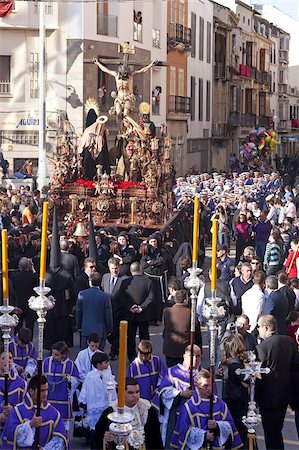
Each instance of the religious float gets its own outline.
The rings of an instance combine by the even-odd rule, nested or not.
[[[86,119],[86,129],[79,139],[66,117],[58,120],[52,117],[50,126],[57,128],[56,151],[48,157],[54,166],[49,194],[50,203],[57,206],[59,220],[63,220],[71,233],[79,222],[87,222],[87,213],[91,210],[95,226],[108,226],[115,225],[125,228],[132,224],[140,225],[146,228],[161,228],[171,217],[173,200],[172,196],[173,170],[170,162],[171,142],[165,124],[160,127],[158,137],[155,125],[150,119],[150,105],[143,101],[137,109],[136,99],[133,93],[133,76],[138,73],[143,73],[155,65],[156,61],[137,71],[131,71],[133,61],[129,60],[129,54],[134,52],[134,47],[126,43],[122,46],[123,56],[121,64],[118,60],[118,72],[110,70],[97,60],[93,60],[102,70],[115,78],[117,91],[110,92],[115,102],[107,115],[100,115],[99,107],[95,99],[88,99],[85,105]],[[118,127],[114,146],[108,150],[107,139],[110,124]]]

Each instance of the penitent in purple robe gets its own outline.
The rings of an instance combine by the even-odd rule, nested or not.
[[[61,361],[54,361],[52,356],[47,358],[43,362],[43,373],[47,378],[49,386],[48,396],[48,400],[60,413],[63,420],[68,420],[72,419],[73,415],[71,401],[69,393],[69,389],[71,382],[71,376],[79,380],[80,380],[79,372],[74,362],[67,357]]]
[[[2,450],[14,450],[21,447],[32,448],[35,430],[30,427],[29,423],[36,411],[36,405],[34,405],[29,395],[27,394],[23,403],[19,404],[11,411],[4,428],[2,436]],[[42,405],[40,415],[42,418],[42,424],[40,428],[40,438],[39,443],[41,447],[43,447],[54,438],[59,438],[55,448],[61,448],[63,445],[66,450],[68,447],[66,433],[63,422],[59,412],[48,402]],[[21,438],[23,445],[18,442]],[[26,424],[24,429],[20,428]]]
[[[127,373],[127,377],[135,378],[138,382],[140,389],[140,397],[147,400],[151,401],[156,392],[156,389],[166,373],[167,369],[164,363],[158,356],[152,355],[151,360],[145,362],[141,362],[138,356],[132,362],[129,367]]]
[[[31,358],[36,361],[37,355],[36,356],[36,351],[32,342],[29,342],[28,344],[20,346],[18,336],[17,334],[9,344],[9,351],[11,352],[15,364],[22,367],[25,370],[28,362],[30,358]]]
[[[210,417],[210,398],[201,398],[196,388],[193,396],[185,403],[182,409],[173,434],[170,446],[175,449],[182,450],[186,449],[197,450],[201,448],[205,448],[205,434],[208,428],[207,424]],[[230,449],[235,450],[242,447],[243,445],[227,406],[218,396],[214,396],[213,405],[213,419],[216,421],[219,428],[219,436],[216,436],[212,444],[212,448],[219,450],[225,449],[225,443],[230,439]]]
[[[27,387],[26,388],[26,383],[23,378],[19,376],[11,371],[9,375],[8,388],[8,401],[9,405],[14,406],[22,402],[25,396]],[[4,376],[0,376],[0,413],[4,412],[3,411],[4,402],[5,380]],[[1,421],[0,423],[0,434],[1,436],[1,431],[4,425]]]

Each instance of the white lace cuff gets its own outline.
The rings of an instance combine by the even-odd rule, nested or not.
[[[31,377],[34,373],[37,373],[37,365],[36,361],[32,358],[29,358],[26,365],[25,370],[25,371],[29,373]]]
[[[175,388],[171,387],[164,390],[162,394],[162,399],[164,404],[166,408],[170,410],[172,406],[174,398],[181,393],[180,392],[180,391]]]
[[[63,438],[59,436],[54,436],[48,443],[43,446],[43,450],[65,450],[65,442]]]
[[[28,420],[18,427],[16,442],[16,443],[18,447],[32,447],[34,440],[34,435],[35,433],[33,427],[32,429]]]
[[[218,424],[220,432],[219,441],[219,445],[222,446],[223,446],[232,432],[232,430],[229,422],[227,421],[217,421],[217,426]]]
[[[197,427],[193,427],[190,432],[187,441],[187,447],[191,449],[189,450],[197,450],[202,447],[204,441],[205,435],[205,431]]]

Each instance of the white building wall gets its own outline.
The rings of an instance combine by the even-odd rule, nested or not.
[[[188,26],[191,27],[191,12],[196,13],[196,31],[195,42],[196,48],[195,57],[188,56],[188,96],[191,96],[191,76],[195,77],[195,120],[193,121],[189,118],[188,127],[188,139],[206,138],[211,137],[212,115],[213,76],[214,45],[213,22],[213,4],[208,0],[195,2],[193,1],[188,1],[188,18],[189,22]],[[204,18],[204,44],[203,48],[204,52],[203,60],[199,60],[199,25],[200,17]],[[203,79],[203,120],[199,122],[199,78]],[[207,22],[211,23],[211,40],[210,63],[207,62]],[[210,120],[206,121],[207,83],[208,79],[210,82]],[[205,132],[204,136],[204,130],[210,130]]]

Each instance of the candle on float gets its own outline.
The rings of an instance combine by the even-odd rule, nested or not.
[[[120,331],[119,350],[119,354],[118,377],[118,409],[122,411],[124,410],[125,400],[125,390],[126,368],[127,341],[127,337],[128,321],[120,321]]]
[[[134,201],[132,201],[131,206],[131,223],[134,224],[135,222],[135,206]]]
[[[7,230],[4,228],[1,232],[2,257],[2,278],[3,298],[3,302],[4,306],[8,306],[9,295],[8,278],[8,262],[7,241]]]
[[[217,279],[217,219],[213,219],[212,222],[212,248],[211,269],[211,292],[216,291]]]
[[[192,262],[196,264],[198,257],[198,247],[199,227],[199,199],[198,197],[194,197],[194,205],[193,226],[193,237],[192,258]]]
[[[47,241],[48,219],[48,209],[49,205],[47,201],[43,203],[42,223],[41,244],[40,268],[40,280],[45,280],[46,268],[47,245]]]
[[[75,200],[73,197],[71,200],[71,213],[74,214],[75,208]]]

